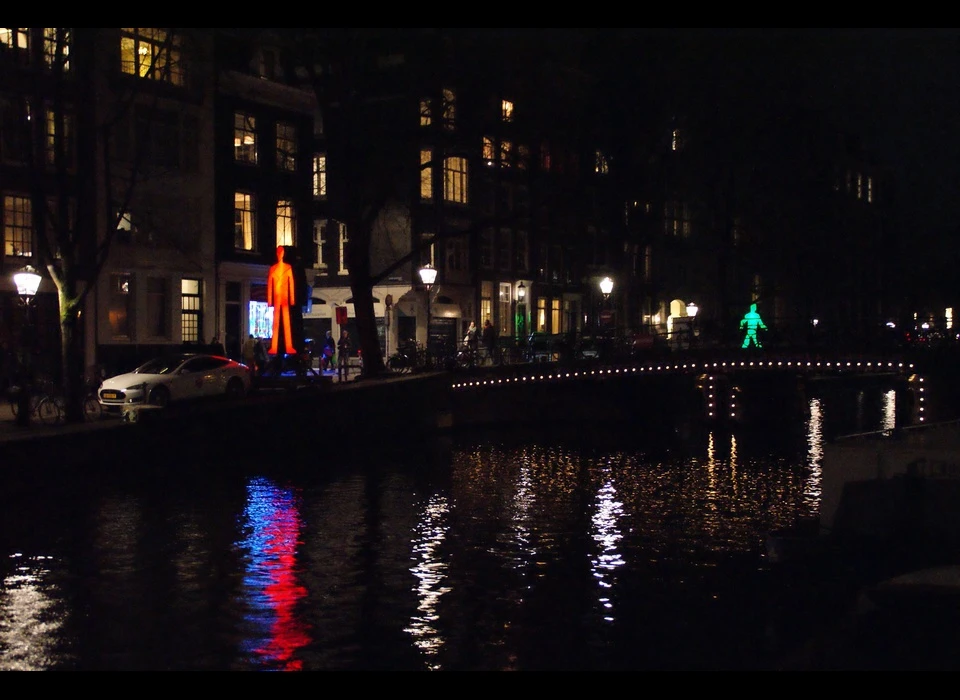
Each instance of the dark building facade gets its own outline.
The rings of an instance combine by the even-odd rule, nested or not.
[[[203,346],[216,335],[237,358],[244,338],[271,332],[264,284],[279,245],[299,273],[294,318],[299,338],[322,338],[327,330],[359,332],[355,291],[369,288],[380,351],[387,357],[405,340],[450,350],[471,322],[492,321],[503,348],[518,352],[531,333],[572,340],[581,335],[657,335],[675,345],[737,343],[739,317],[756,301],[777,343],[864,343],[892,313],[898,234],[890,173],[820,117],[780,105],[700,102],[661,83],[647,89],[599,48],[596,33],[535,30],[305,30],[173,30],[142,28],[64,30],[71,69],[49,79],[57,29],[0,29],[0,226],[3,232],[0,338],[9,350],[20,342],[24,318],[9,276],[27,263],[42,267],[31,237],[51,224],[45,200],[68,201],[76,235],[104,254],[87,258],[78,282],[91,287],[80,322],[86,365],[103,364],[117,372],[164,350]],[[52,359],[59,351],[57,291],[46,274],[37,303],[35,351]],[[44,103],[70,117],[30,132],[27,105]],[[416,271],[428,262],[439,271],[428,297]],[[347,70],[351,41],[365,40],[357,73]],[[54,143],[65,143],[69,158],[54,160]],[[598,285],[604,277],[614,282],[608,295]]]

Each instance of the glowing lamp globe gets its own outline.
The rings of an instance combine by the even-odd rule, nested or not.
[[[612,291],[614,284],[611,278],[605,277],[600,281],[599,286],[602,293],[607,297]]]
[[[19,295],[25,298],[32,298],[37,292],[41,279],[41,277],[32,266],[27,265],[21,272],[12,275]]]
[[[435,283],[437,275],[437,270],[429,264],[427,264],[419,269],[419,275],[422,283],[428,288]]]

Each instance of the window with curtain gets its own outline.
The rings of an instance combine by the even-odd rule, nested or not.
[[[243,192],[235,192],[235,208],[234,212],[235,224],[235,246],[236,250],[253,251],[257,250],[255,194]]]
[[[293,205],[290,200],[279,200],[277,203],[276,218],[276,246],[289,246],[294,247],[297,245],[296,236],[296,222]]]

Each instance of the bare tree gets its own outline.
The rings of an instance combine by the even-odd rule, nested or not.
[[[420,172],[434,170],[440,150],[434,150],[434,161],[420,162],[419,122],[404,115],[409,104],[416,104],[420,76],[401,54],[407,47],[417,45],[416,39],[436,40],[435,29],[399,30],[340,28],[287,31],[283,33],[291,57],[290,74],[302,76],[313,90],[322,119],[328,173],[327,216],[346,225],[348,236],[345,255],[366,377],[382,375],[385,367],[378,336],[373,298],[373,287],[418,259],[424,248],[449,236],[468,235],[491,223],[476,221],[439,232],[430,242],[412,239],[411,204],[419,199]],[[463,155],[456,144],[449,144],[443,153]]]
[[[356,318],[365,376],[374,377],[384,372],[384,363],[377,334],[373,297],[375,275],[371,260],[371,246],[378,221],[382,224],[391,217],[383,217],[386,210],[405,206],[404,179],[411,174],[410,160],[415,152],[411,150],[409,128],[402,119],[386,118],[391,109],[397,110],[406,92],[400,84],[393,93],[385,92],[379,81],[381,74],[376,62],[380,55],[378,41],[383,35],[376,29],[338,29],[286,33],[295,73],[305,78],[313,89],[322,118],[327,150],[329,217],[345,224],[348,234],[345,255]]]
[[[98,112],[103,106],[91,97],[97,93],[99,29],[93,29],[42,28],[34,59],[45,61],[48,80],[35,80],[33,93],[24,105],[29,127],[31,194],[38,264],[45,268],[57,289],[59,306],[61,376],[66,404],[66,421],[83,422],[83,400],[86,388],[84,358],[80,328],[82,310],[89,295],[94,292],[121,221],[126,217],[136,187],[144,151],[138,138],[130,168],[117,178],[112,171],[111,135],[118,125],[127,125],[139,81],[132,81],[130,92],[116,98],[109,113]],[[109,216],[115,217],[103,232],[97,228],[97,206],[105,206]],[[102,163],[105,201],[98,199],[97,179],[93,175]],[[169,30],[167,42],[175,35]]]

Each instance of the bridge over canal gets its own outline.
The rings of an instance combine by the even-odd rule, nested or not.
[[[471,373],[451,376],[450,421],[453,427],[567,421],[580,426],[613,422],[660,429],[693,424],[738,424],[769,419],[776,414],[805,409],[805,396],[818,384],[829,383],[833,386],[864,386],[880,383],[903,394],[900,404],[909,408],[908,423],[924,421],[924,380],[913,362],[900,357],[852,355],[835,357],[740,352],[728,356],[680,355],[615,364],[585,363],[578,364],[540,363],[480,368]]]

